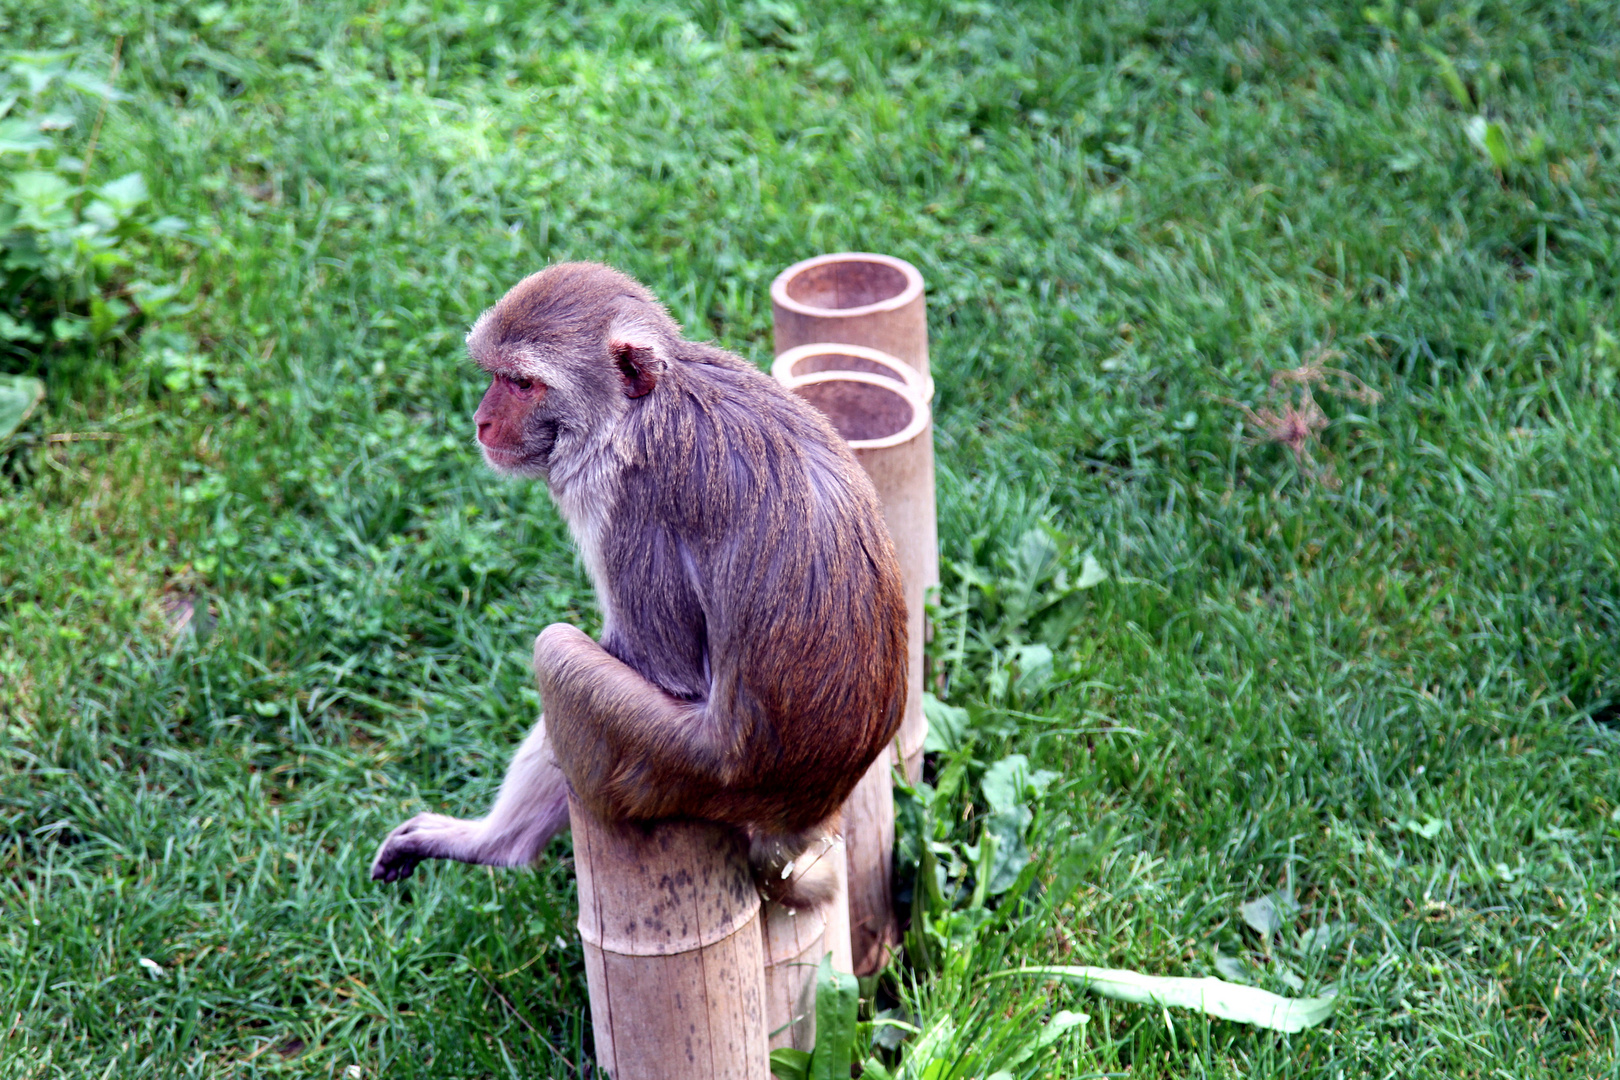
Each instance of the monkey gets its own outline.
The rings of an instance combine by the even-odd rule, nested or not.
[[[609,821],[686,817],[718,822],[743,831],[765,895],[798,905],[825,898],[834,884],[832,867],[793,866],[899,728],[906,689],[906,614],[897,562],[874,489],[846,445],[821,415],[743,359],[714,346],[689,341],[648,288],[614,269],[595,263],[558,263],[527,277],[477,319],[466,340],[471,359],[491,379],[473,420],[484,461],[498,474],[543,481],[568,526],[595,588],[603,625],[599,643],[567,623],[547,626],[533,644],[543,713],[512,758],[489,813],[476,820],[421,813],[391,831],[373,858],[371,877],[388,883],[408,877],[421,860],[436,858],[503,867],[533,864],[551,837],[567,826],[569,789],[592,812]]]

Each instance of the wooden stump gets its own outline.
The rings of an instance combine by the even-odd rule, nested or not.
[[[735,830],[704,822],[668,821],[649,823],[603,822],[569,797],[580,907],[579,928],[583,943],[597,1064],[614,1080],[684,1080],[696,1076],[744,1080],[769,1080],[760,903],[742,842]]]

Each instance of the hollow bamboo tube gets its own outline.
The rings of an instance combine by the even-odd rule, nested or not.
[[[920,778],[926,722],[922,709],[923,607],[929,564],[924,557],[932,533],[925,527],[934,505],[931,429],[928,405],[892,378],[861,372],[825,371],[788,379],[783,385],[823,413],[848,443],[876,488],[900,565],[908,615],[908,663],[907,698],[896,749],[910,779]],[[845,805],[845,834],[848,846],[850,934],[855,973],[865,975],[880,968],[895,937],[891,884],[894,820],[889,770],[895,759],[885,753],[871,766]]]
[[[829,860],[838,870],[836,891],[825,904],[797,909],[766,900],[761,911],[764,940],[766,1009],[771,1048],[786,1047],[810,1051],[815,1042],[815,1000],[818,966],[823,955],[831,951],[835,970],[853,972],[850,954],[846,859],[841,820],[830,822],[826,841],[815,844],[800,859]]]
[[[785,385],[793,378],[825,371],[854,371],[889,377],[905,384],[909,390],[931,406],[934,390],[933,378],[925,371],[920,371],[888,353],[859,345],[820,342],[793,347],[779,354],[772,363],[772,376]],[[924,533],[920,544],[925,565],[924,591],[939,584],[937,516],[935,503],[931,487],[927,505],[922,510],[921,522]],[[930,476],[933,472],[931,414],[927,436]],[[914,783],[920,778],[920,772],[912,772],[908,761],[907,778]],[[923,625],[925,638],[930,635],[931,628],[924,620]],[[920,682],[912,691],[920,699]],[[926,735],[926,725],[921,732]]]
[[[915,395],[931,403],[935,392],[932,377],[888,353],[861,345],[819,342],[794,347],[778,354],[772,362],[771,373],[782,384],[795,377],[826,371],[856,371],[887,377],[904,384]]]
[[[847,442],[876,487],[900,567],[908,614],[908,664],[907,701],[899,738],[900,760],[911,783],[919,780],[927,725],[922,708],[925,598],[935,564],[935,494],[931,417],[928,405],[892,379],[863,372],[829,370],[784,379],[782,384],[822,412]]]
[[[579,928],[583,944],[597,1064],[612,1080],[685,1080],[695,1076],[769,1080],[760,902],[743,843],[735,830],[704,822],[671,820],[648,823],[603,822],[571,796],[569,803],[580,905]]]
[[[922,374],[928,388],[922,399],[932,404],[933,388],[928,349],[925,286],[921,273],[909,262],[892,256],[860,252],[843,252],[809,258],[786,268],[771,282],[775,355],[779,356],[802,346],[832,343],[860,346],[888,354]],[[937,527],[931,502],[927,519],[927,588],[939,585]],[[866,365],[858,365],[843,370],[870,370]]]
[[[780,354],[799,345],[828,342],[866,346],[893,355],[925,375],[929,372],[927,329],[923,277],[913,265],[895,257],[871,253],[849,252],[817,256],[789,266],[771,283],[775,353]]]

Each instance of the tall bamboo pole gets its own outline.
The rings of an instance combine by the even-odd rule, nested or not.
[[[918,394],[931,409],[935,386],[930,372],[924,279],[914,265],[893,256],[860,252],[843,252],[808,258],[783,270],[771,284],[776,362],[771,370],[779,380],[829,369],[888,374],[895,360],[919,374],[923,385]],[[927,504],[911,516],[911,524],[923,531],[915,547],[916,568],[922,575],[924,596],[939,584],[938,530],[933,488],[932,427],[927,432],[929,484]],[[902,763],[912,784],[921,779],[921,747],[926,734],[926,721],[920,714],[913,742],[902,749]],[[910,689],[920,708],[922,687],[920,678]],[[922,619],[918,648],[932,628]]]
[[[776,355],[800,345],[828,342],[861,345],[889,353],[926,375],[929,371],[926,313],[923,276],[912,264],[896,257],[872,253],[848,252],[818,256],[791,265],[771,283]]]

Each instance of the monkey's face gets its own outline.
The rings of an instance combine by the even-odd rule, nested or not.
[[[497,472],[522,476],[545,476],[557,434],[557,422],[545,407],[549,389],[546,383],[529,376],[494,373],[474,417],[478,441],[487,464]]]
[[[571,463],[609,443],[634,401],[652,393],[666,362],[660,352],[679,331],[643,286],[607,268],[592,263],[557,264],[524,279],[476,321],[466,340],[470,356],[491,379],[475,416],[476,434],[486,462],[499,473],[558,481],[570,473]]]

